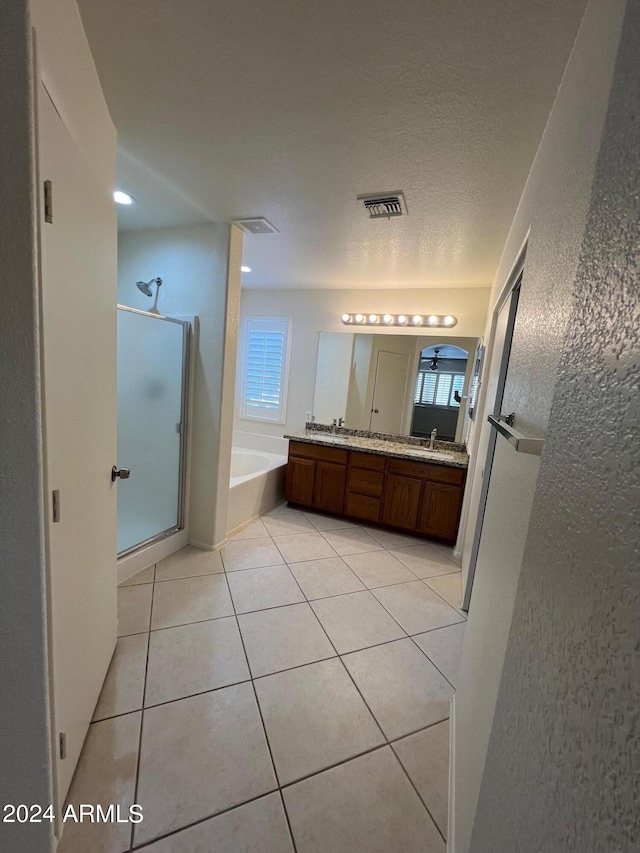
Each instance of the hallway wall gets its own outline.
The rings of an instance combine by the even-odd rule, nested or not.
[[[638,198],[640,167],[640,5],[630,2],[624,23],[590,206],[551,405],[547,437],[535,495],[471,847],[477,853],[535,849],[544,853],[561,850],[628,851],[637,845],[637,724],[638,720],[637,617],[640,600],[640,507],[640,288],[640,210]]]
[[[546,436],[558,368],[571,322],[573,293],[625,6],[624,0],[599,0],[588,7],[507,241],[491,297],[492,313],[524,242],[528,240],[519,308],[502,411],[516,411],[515,427],[525,434]],[[510,445],[498,439],[476,571],[456,702],[456,758],[455,853],[513,850],[519,847],[497,839],[505,820],[504,806],[476,813],[506,655],[520,626],[514,613],[527,533],[540,468],[539,459],[515,453]],[[481,418],[473,480],[476,489],[489,437],[485,410]],[[472,835],[475,817],[479,827],[495,823],[495,844],[478,843]],[[526,711],[519,700],[504,710],[513,729],[520,715],[536,714],[537,698]],[[530,811],[534,793],[513,807],[520,815]],[[561,498],[560,493],[547,495],[551,512]],[[473,530],[467,529],[463,550],[470,548]],[[558,534],[547,540],[557,548],[562,537]],[[528,758],[521,756],[522,771],[529,773]],[[548,740],[548,733],[537,729],[542,743]],[[493,377],[485,377],[484,394]],[[526,849],[536,846],[527,838]],[[517,751],[511,738],[511,753]],[[552,851],[559,847],[535,848]]]

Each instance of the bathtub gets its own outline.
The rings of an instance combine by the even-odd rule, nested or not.
[[[287,455],[239,447],[232,448],[230,486],[228,509],[228,534],[232,532],[256,516],[283,501]]]

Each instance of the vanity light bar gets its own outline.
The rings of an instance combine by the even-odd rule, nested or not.
[[[457,323],[457,318],[451,315],[386,314],[344,313],[341,317],[342,323],[346,325],[375,326],[426,327],[454,327]]]

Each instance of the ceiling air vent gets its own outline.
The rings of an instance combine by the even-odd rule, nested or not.
[[[367,194],[357,196],[358,200],[361,200],[371,219],[386,218],[407,215],[407,211],[406,202],[402,191],[385,193]]]
[[[274,226],[264,217],[251,217],[247,218],[241,218],[232,220],[237,225],[245,232],[255,235],[278,233],[278,229]]]

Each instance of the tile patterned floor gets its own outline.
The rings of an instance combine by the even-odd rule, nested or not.
[[[145,817],[141,824],[67,824],[58,853],[120,853],[140,849],[153,853],[381,853],[445,853],[450,701],[455,686],[465,624],[460,608],[460,573],[448,547],[282,506],[243,527],[219,554],[187,546],[119,587],[119,640],[69,794],[69,803],[141,803]]]

